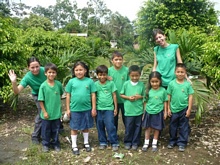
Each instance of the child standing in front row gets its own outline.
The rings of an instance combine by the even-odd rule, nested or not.
[[[101,65],[97,67],[96,71],[99,81],[96,81],[95,83],[97,90],[97,118],[96,118],[98,134],[99,143],[100,143],[99,149],[104,149],[107,147],[107,143],[106,130],[108,134],[108,139],[112,146],[112,151],[117,151],[118,149],[119,144],[118,143],[118,139],[115,125],[114,124],[114,117],[117,113],[117,108],[116,87],[113,81],[111,81],[107,80],[108,73],[108,69],[105,65]]]
[[[121,53],[116,51],[112,53],[112,62],[113,66],[108,69],[108,76],[110,76],[115,84],[117,89],[116,93],[117,99],[117,114],[114,118],[114,123],[116,127],[116,133],[118,129],[118,117],[121,110],[122,121],[125,126],[124,108],[124,101],[120,96],[120,92],[124,83],[125,82],[129,79],[128,72],[128,68],[123,65],[123,57]]]
[[[131,148],[136,151],[140,142],[141,134],[141,129],[142,117],[144,109],[144,100],[143,102],[145,95],[145,87],[144,83],[139,81],[140,75],[141,77],[141,72],[140,68],[136,65],[132,65],[129,69],[129,72],[130,80],[126,81],[124,84],[120,93],[122,98],[126,100],[124,101],[125,109],[125,135],[124,139],[125,149],[129,150]]]
[[[149,90],[147,94],[146,112],[145,112],[142,125],[145,129],[145,139],[144,144],[141,150],[146,152],[149,146],[149,142],[151,130],[155,131],[154,132],[154,135],[152,145],[152,151],[155,152],[157,151],[157,143],[159,135],[159,132],[163,129],[164,125],[164,120],[166,119],[167,115],[167,103],[168,99],[166,90],[162,87],[161,86],[162,82],[160,73],[156,71],[153,71],[149,76]]]
[[[84,146],[87,152],[91,152],[91,148],[88,140],[89,134],[89,128],[92,128],[94,123],[93,122],[93,117],[96,116],[96,94],[95,96],[96,89],[95,85],[92,79],[89,78],[89,69],[87,65],[83,62],[79,61],[74,64],[73,69],[73,78],[69,80],[65,88],[67,93],[66,98],[66,105],[67,113],[70,118],[71,137],[72,143],[72,148],[73,154],[78,155],[80,154],[77,145],[77,135],[79,130],[82,130],[84,139]]]
[[[43,152],[48,152],[50,146],[53,147],[58,153],[60,150],[59,134],[60,124],[61,126],[60,118],[62,113],[61,110],[61,97],[63,93],[63,90],[62,85],[59,81],[55,80],[54,80],[57,74],[57,67],[54,63],[49,63],[45,65],[45,74],[47,78],[47,80],[42,83],[39,90],[38,100],[40,104],[41,110],[40,116],[42,119],[42,123],[41,132],[42,138]]]
[[[182,152],[185,150],[185,146],[187,145],[189,133],[189,117],[191,112],[193,96],[191,95],[195,92],[194,91],[190,83],[185,79],[186,73],[186,66],[182,63],[177,63],[175,71],[176,79],[172,81],[169,83],[167,91],[168,95],[168,115],[170,118],[170,127],[169,125],[170,138],[168,148],[171,149],[175,146],[173,145],[178,145],[179,147],[178,151]],[[176,136],[179,135],[179,137]]]

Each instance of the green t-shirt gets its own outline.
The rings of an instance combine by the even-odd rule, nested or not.
[[[44,81],[40,87],[39,91],[38,100],[38,101],[42,101],[44,102],[44,106],[49,116],[49,118],[45,120],[53,120],[58,119],[60,118],[62,113],[61,108],[61,95],[63,94],[63,90],[62,85],[59,81],[55,80],[54,82],[54,86],[50,86],[47,82],[47,81],[48,80]],[[43,120],[44,118],[43,111],[42,110],[40,115]]]
[[[82,78],[84,79],[79,79],[76,77],[71,79],[70,79],[65,88],[66,92],[70,94],[71,95],[70,104],[70,110],[74,112],[80,112],[87,111],[92,109],[91,100],[91,94],[96,92],[96,88],[94,83],[93,80],[87,77]]]
[[[168,101],[168,98],[166,90],[162,87],[161,87],[157,90],[155,90],[151,88],[149,92],[147,100],[146,111],[150,114],[157,114],[161,112],[164,108],[164,102]]]
[[[167,93],[171,96],[170,107],[172,113],[176,113],[182,110],[188,106],[188,97],[194,93],[194,91],[190,83],[186,80],[183,81],[185,82],[180,84],[178,83],[177,83],[176,79],[172,81],[171,81],[168,86]]]
[[[128,68],[124,66],[121,67],[121,69],[117,70],[113,67],[115,66],[113,66],[109,68],[108,71],[108,75],[112,77],[112,81],[113,80],[115,84],[117,89],[116,93],[117,97],[117,101],[118,103],[122,103],[124,102],[122,98],[120,96],[120,92],[125,81],[126,82],[128,79],[129,81]]]
[[[34,75],[30,72],[32,71],[28,71],[22,79],[20,83],[20,86],[21,84],[24,88],[28,86],[28,85],[30,86],[32,90],[32,94],[37,95],[39,91],[40,85],[48,78],[45,75],[44,67],[40,67],[40,70],[38,75]]]
[[[159,46],[156,47],[155,46],[154,51],[156,55],[157,65],[156,71],[158,71],[162,76],[162,86],[166,86],[166,88],[171,80],[175,79],[175,74],[176,60],[176,52],[179,46],[176,44],[170,44],[170,45],[164,48]]]
[[[107,80],[105,84],[100,84],[100,81],[96,81],[95,83],[97,91],[96,96],[96,101],[97,99],[96,104],[97,105],[96,108],[98,110],[114,110],[113,97],[112,93],[116,91],[117,90],[115,85],[113,81],[109,81]]]
[[[130,80],[129,80],[125,82],[121,90],[120,94],[122,94],[128,96],[133,96],[137,94],[143,96],[143,99],[139,99],[135,101],[132,102],[126,99],[124,101],[125,116],[138,116],[142,114],[143,114],[144,109],[143,104],[144,99],[145,95],[145,86],[142,81],[141,83],[139,80],[138,84],[134,85],[132,85]]]

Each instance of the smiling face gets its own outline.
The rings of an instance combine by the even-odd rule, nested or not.
[[[108,74],[106,73],[98,73],[97,75],[99,80],[101,84],[104,84],[106,82]]]
[[[157,89],[160,87],[161,83],[160,79],[159,79],[155,77],[154,77],[150,79],[150,82],[151,88],[156,90]]]
[[[46,75],[48,80],[53,81],[55,78],[57,74],[57,72],[56,71],[52,69],[48,69],[45,74]]]
[[[155,37],[155,40],[156,44],[160,45],[162,47],[166,47],[167,46],[166,37],[165,35],[158,33],[157,33]]]
[[[115,56],[112,60],[112,63],[115,68],[116,69],[120,69],[122,66],[123,62],[123,58],[119,56]]]
[[[133,71],[128,75],[130,76],[130,80],[135,83],[136,82],[138,82],[140,78],[141,75],[140,74],[138,71]]]
[[[84,78],[85,74],[87,71],[85,68],[80,65],[79,65],[75,67],[74,72],[75,76],[79,79],[80,79]]]
[[[39,62],[35,61],[33,62],[31,62],[28,67],[28,68],[31,72],[33,75],[38,75],[40,70],[40,66]]]
[[[186,69],[181,67],[177,67],[175,71],[176,76],[178,81],[183,81],[185,79],[186,73]]]

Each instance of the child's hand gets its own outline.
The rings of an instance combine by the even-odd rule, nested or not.
[[[91,112],[92,114],[91,113],[92,117],[95,117],[97,115],[97,111],[94,109],[93,108]]]
[[[141,95],[137,94],[133,97],[135,97],[135,100],[141,99],[143,97]]]
[[[142,122],[144,119],[145,113],[143,113],[142,118]]]
[[[16,82],[16,78],[17,78],[15,73],[14,70],[10,70],[8,75],[11,81],[12,82]]]
[[[171,110],[169,108],[167,114],[170,118],[172,115]]]
[[[71,117],[71,113],[70,110],[67,110],[66,113],[69,118]]]
[[[49,116],[47,112],[44,112],[46,113],[42,113],[44,114],[44,118],[47,119],[49,118]]]
[[[114,79],[110,76],[107,76],[107,80],[111,80],[110,81]]]
[[[164,119],[165,121],[167,117],[167,113],[164,113]]]
[[[189,109],[186,111],[186,115],[185,115],[187,118],[190,117],[191,111]]]
[[[135,96],[131,96],[130,95],[129,100],[133,102],[134,100],[135,102]]]
[[[118,112],[117,113],[117,109],[114,109],[114,116],[116,116]]]

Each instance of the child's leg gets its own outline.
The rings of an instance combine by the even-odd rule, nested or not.
[[[118,146],[118,139],[116,131],[116,128],[114,124],[114,112],[110,110],[106,110],[103,115],[103,121],[106,128],[106,130],[108,134],[108,138],[110,142],[112,145],[113,146]],[[103,133],[105,133],[105,128],[104,128],[103,132],[104,131]],[[106,137],[106,134],[105,135]]]
[[[185,110],[181,111],[179,115],[180,115],[179,118],[179,137],[177,141],[177,145],[179,146],[183,146],[185,147],[187,145],[189,132],[189,118],[185,117],[186,112],[187,108]]]
[[[132,142],[132,146],[134,146],[134,148],[140,144],[141,132],[141,130],[142,126],[141,128],[142,120],[142,115],[138,116],[135,116],[134,119],[134,129]]]
[[[50,145],[51,131],[51,122],[50,120],[46,120],[42,119],[42,126],[41,130],[42,138],[42,145],[45,146],[49,147]]]
[[[53,147],[60,147],[59,136],[60,123],[61,123],[60,119],[58,119],[50,121],[52,122],[51,125],[51,136],[52,140],[51,143]]]
[[[100,145],[107,146],[107,139],[105,129],[105,113],[107,111],[103,110],[97,110],[96,126],[97,126],[98,133],[98,137]],[[114,123],[114,115],[112,119],[113,121],[113,125],[115,128]],[[110,122],[108,121],[106,121],[106,122]]]
[[[72,146],[73,150],[75,148],[77,148],[77,142],[76,144],[77,140],[77,136],[78,132],[77,130],[71,130],[71,134]]]
[[[132,141],[135,128],[134,130],[134,117],[128,116],[126,116],[125,119],[125,134],[124,141],[125,147],[126,149],[130,149],[131,144],[132,146]]]
[[[81,132],[83,132],[84,142],[84,146],[87,152],[90,152],[91,151],[91,147],[90,147],[88,139],[89,137],[89,129],[84,130]]]
[[[172,113],[172,115],[170,119],[169,130],[170,137],[169,144],[170,145],[172,146],[176,144],[177,140],[177,130],[179,126],[179,114],[177,113]]]
[[[157,151],[157,143],[160,132],[159,130],[154,129],[154,136],[152,144],[152,151],[155,151],[153,152]]]
[[[151,129],[151,128],[149,127],[145,129],[145,139],[144,144],[142,148],[143,151],[147,151],[149,144],[150,135]]]

